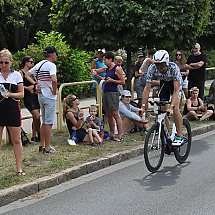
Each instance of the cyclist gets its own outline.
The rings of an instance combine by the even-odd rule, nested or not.
[[[153,80],[156,79],[160,80],[160,90],[159,97],[162,104],[169,102],[171,95],[171,100],[170,105],[166,108],[169,115],[173,115],[174,120],[176,125],[177,133],[173,141],[172,145],[176,146],[180,146],[182,143],[182,128],[183,122],[179,107],[181,94],[182,90],[182,78],[179,67],[174,63],[169,61],[169,53],[165,50],[158,50],[153,57],[154,63],[149,66],[147,73],[146,85],[143,92],[142,108],[144,112],[148,107],[148,103],[147,103],[152,83]]]

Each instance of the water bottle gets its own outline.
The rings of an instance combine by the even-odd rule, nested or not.
[[[160,99],[157,97],[158,98],[154,98],[154,109],[153,110],[155,114],[158,114],[158,106],[156,102],[159,102]]]
[[[8,94],[8,90],[6,89],[5,88],[3,84],[0,84],[0,92],[3,97],[7,97],[5,96]]]

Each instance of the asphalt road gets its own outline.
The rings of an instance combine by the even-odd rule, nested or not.
[[[49,215],[106,215],[141,215],[148,214],[153,215],[157,214],[162,215],[176,215],[201,215],[215,215],[215,206],[214,202],[215,194],[215,170],[214,166],[215,160],[215,131],[194,137],[190,156],[187,162],[181,165],[177,163],[174,156],[166,156],[160,171],[154,174],[149,173],[144,164],[142,156],[110,167],[70,181],[35,195],[0,208],[0,214],[15,215]]]

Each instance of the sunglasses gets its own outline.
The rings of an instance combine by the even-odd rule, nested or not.
[[[6,64],[6,65],[10,63],[11,62],[4,61],[0,61],[0,64]]]
[[[183,54],[179,53],[181,54],[177,53],[176,56],[181,56]]]
[[[123,96],[126,98],[131,98],[131,96]]]
[[[31,64],[35,62],[33,61],[26,61],[28,62],[32,63]]]
[[[76,96],[76,98],[73,98],[73,102],[74,101],[78,99],[80,98]]]

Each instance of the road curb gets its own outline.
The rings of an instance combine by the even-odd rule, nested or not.
[[[130,150],[127,150],[110,155],[93,161],[78,165],[68,169],[64,170],[59,173],[48,176],[43,177],[38,179],[33,182],[27,183],[28,184],[14,186],[0,191],[0,207],[15,201],[26,197],[36,193],[42,190],[58,185],[62,183],[76,178],[96,171],[110,166],[130,159],[139,156],[143,154],[143,147],[144,146],[140,145]],[[211,124],[200,126],[202,127],[194,128],[192,130],[192,135],[194,136],[202,134],[211,131],[215,130],[215,123],[209,123]]]

